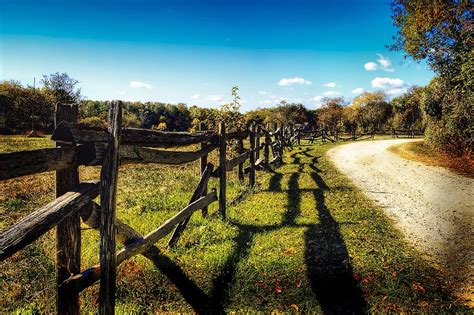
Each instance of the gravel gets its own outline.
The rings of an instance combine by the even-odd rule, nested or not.
[[[406,240],[414,246],[443,273],[445,283],[455,290],[456,295],[473,303],[474,273],[474,180],[453,173],[443,168],[425,165],[418,162],[406,160],[386,150],[389,146],[415,140],[411,139],[399,139],[359,142],[339,146],[330,150],[328,155],[338,168],[350,178],[371,199],[381,206],[389,217],[395,220],[396,226],[406,235]]]

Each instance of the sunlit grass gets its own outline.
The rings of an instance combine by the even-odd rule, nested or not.
[[[285,164],[273,173],[258,172],[256,189],[240,203],[229,208],[227,221],[222,221],[217,214],[217,202],[210,206],[210,219],[202,218],[200,213],[194,214],[177,247],[171,250],[165,248],[167,237],[156,244],[170,260],[173,268],[181,270],[181,274],[168,278],[153,263],[139,255],[120,265],[118,275],[117,310],[121,312],[135,311],[152,312],[157,310],[191,312],[192,306],[222,311],[289,311],[318,312],[330,309],[326,298],[317,294],[321,283],[326,283],[333,273],[345,274],[343,283],[353,285],[370,312],[463,311],[462,307],[445,291],[436,271],[421,259],[419,254],[408,246],[380,209],[367,199],[338,172],[324,155],[333,144],[317,144],[313,146],[303,146],[285,154]],[[120,168],[117,203],[118,217],[142,234],[149,233],[187,204],[199,179],[198,162],[184,166],[142,165],[125,165]],[[5,312],[32,310],[43,312],[54,312],[54,278],[55,232],[51,231],[34,243],[0,264],[1,280],[0,308]],[[0,190],[4,197],[0,202],[2,217],[1,226],[5,227],[54,198],[54,177],[52,172],[0,182]],[[82,234],[82,267],[86,268],[98,262],[99,244],[98,232],[84,227]],[[97,311],[98,285],[86,289],[81,295],[83,312]],[[229,201],[243,189],[234,172],[229,175]],[[96,167],[82,167],[81,180],[98,178],[100,170]],[[213,178],[209,188],[218,187],[218,181]],[[190,301],[193,296],[203,297],[198,301]],[[216,164],[216,154],[209,159]],[[28,147],[26,140],[21,148]],[[340,288],[342,297],[345,288]]]

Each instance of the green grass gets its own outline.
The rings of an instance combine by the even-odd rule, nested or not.
[[[227,221],[222,221],[216,213],[217,202],[211,206],[211,219],[203,219],[199,213],[194,215],[176,248],[170,251],[164,247],[166,239],[157,244],[163,254],[154,264],[142,256],[137,256],[121,265],[118,274],[117,311],[163,311],[190,312],[194,310],[234,311],[245,312],[259,310],[265,311],[340,312],[350,310],[366,310],[372,312],[440,312],[468,311],[453,299],[442,285],[439,273],[425,262],[415,250],[411,249],[381,210],[368,200],[326,159],[325,153],[333,144],[318,144],[311,146],[302,146],[285,154],[285,164],[273,173],[257,172],[257,188],[239,204],[229,207]],[[118,217],[141,233],[149,232],[186,205],[198,181],[199,173],[197,162],[180,168],[160,165],[137,165],[120,167],[118,196]],[[1,283],[0,308],[5,312],[20,312],[28,310],[54,312],[54,230],[39,240],[0,264]],[[4,197],[0,202],[1,225],[5,227],[54,197],[52,174],[40,174],[0,183],[0,190]],[[85,269],[98,261],[98,232],[86,228],[82,234],[82,265]],[[83,312],[97,311],[98,285],[81,293]],[[243,189],[232,172],[229,182],[229,201]],[[98,168],[81,168],[81,179],[98,177]],[[34,187],[23,192],[17,185],[27,185]],[[17,149],[26,149],[29,145],[24,141]],[[213,180],[209,188],[217,187],[217,181]],[[0,148],[5,147],[1,137]]]

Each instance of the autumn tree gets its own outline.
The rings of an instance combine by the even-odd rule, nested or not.
[[[474,55],[472,49],[472,34],[473,2],[469,0],[426,1],[422,0],[392,0],[393,21],[398,30],[392,49],[405,51],[406,56],[411,57],[415,60],[426,60],[428,64],[438,75],[429,85],[425,93],[423,106],[427,116],[426,138],[428,143],[435,147],[444,149],[455,154],[471,154],[473,143],[471,128],[473,124],[472,115],[474,100],[473,92],[474,64]]]

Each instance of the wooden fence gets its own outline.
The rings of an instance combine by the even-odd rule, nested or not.
[[[226,123],[221,121],[218,134],[200,129],[197,133],[177,132],[166,132],[144,129],[122,128],[122,102],[116,100],[110,104],[108,119],[108,129],[96,129],[86,128],[77,124],[78,114],[78,105],[57,105],[55,117],[55,130],[51,138],[58,144],[55,148],[0,154],[0,180],[49,171],[56,171],[56,199],[18,221],[0,234],[0,261],[8,258],[56,226],[57,234],[56,280],[57,290],[57,314],[79,314],[79,292],[100,280],[99,301],[99,314],[110,314],[114,312],[116,284],[116,267],[126,260],[138,254],[146,256],[156,248],[154,243],[171,233],[168,246],[175,246],[193,213],[202,209],[202,215],[207,216],[207,207],[214,202],[219,201],[219,213],[225,219],[227,206],[226,191],[227,173],[237,167],[240,180],[248,173],[250,189],[255,185],[256,170],[268,170],[272,166],[283,162],[283,150],[296,142],[295,129],[288,126],[281,126],[272,132],[268,128],[252,125],[249,130],[237,132],[226,132]],[[187,206],[154,230],[144,236],[116,218],[116,203],[118,168],[120,163],[145,163],[182,164],[200,159],[201,178]],[[100,264],[82,271],[80,264],[81,240],[81,222],[100,231]],[[79,182],[79,165],[101,165],[100,181]],[[231,140],[242,141],[249,137],[250,149],[244,150],[235,158],[227,160],[227,142]],[[194,144],[201,144],[197,151],[181,151],[159,150],[154,148],[174,148]],[[219,164],[217,168],[207,161],[208,153],[219,149]],[[208,191],[209,177],[219,177],[219,194],[214,190]],[[126,246],[117,252],[116,240]],[[93,200],[100,195],[100,205]],[[244,163],[248,160],[250,165],[244,169]]]
[[[374,130],[362,133],[350,132],[344,132],[337,131],[332,134],[327,131],[323,129],[319,130],[309,130],[295,129],[296,138],[296,142],[299,146],[302,140],[306,140],[310,143],[313,143],[317,141],[326,142],[350,141],[363,140],[374,139],[375,135],[390,135],[394,138],[412,138],[416,137],[423,136],[423,130],[414,130],[410,129],[404,130],[390,129],[392,130],[382,130],[376,131]]]

